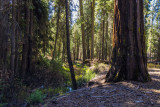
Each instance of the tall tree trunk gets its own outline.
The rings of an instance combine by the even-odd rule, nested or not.
[[[61,45],[62,39],[60,38],[58,50],[58,58],[60,58],[61,54]]]
[[[113,43],[112,62],[111,67],[108,73],[107,72],[106,80],[110,82],[111,81],[130,80],[132,80],[144,82],[150,81],[151,79],[148,73],[146,63],[146,54],[144,50],[145,50],[144,30],[143,19],[143,0],[115,0],[114,17],[114,23],[113,30],[114,28]]]
[[[12,97],[12,102],[14,98],[15,100],[14,96],[15,98],[15,95],[14,90],[15,90],[14,86],[14,82],[15,70],[14,72],[15,68],[15,38],[16,32],[15,31],[16,25],[15,27],[16,17],[16,6],[15,8],[16,4],[16,1],[14,0],[12,0],[12,30],[13,32],[10,38],[11,38],[11,58],[10,62],[11,72],[10,87],[10,92],[12,93],[10,93]]]
[[[67,45],[67,51],[68,61],[70,69],[71,76],[73,88],[75,91],[77,89],[77,85],[75,77],[73,65],[71,57],[70,48],[70,40],[69,27],[69,19],[68,15],[69,17],[68,12],[69,14],[68,9],[68,0],[65,0],[66,14],[66,31]]]
[[[106,35],[105,46],[106,44],[105,53],[105,60],[107,60],[107,57],[108,53],[107,55],[108,49],[108,42],[107,44],[108,38],[108,16],[107,14],[106,25],[106,30],[105,37]]]
[[[85,61],[86,57],[86,49],[85,36],[84,23],[84,18],[83,7],[82,0],[79,0],[80,10],[81,24],[82,37],[82,41],[83,55],[83,63]]]
[[[9,1],[5,0],[1,0],[0,3],[0,72],[1,70],[0,74],[0,78],[2,82],[3,80],[4,82],[1,89],[0,88],[1,92],[0,90],[0,95],[4,95],[3,94],[5,95],[6,90],[4,89],[7,89],[3,87],[8,84],[8,81],[6,81],[8,79],[6,75],[7,73],[8,67],[7,69],[8,65],[8,62],[7,64],[8,60],[7,61],[8,57],[8,40],[9,36],[8,34],[8,30],[10,27],[10,23],[8,19],[10,19],[10,15],[9,11],[11,11],[7,8],[5,8],[10,6],[10,5]],[[3,100],[1,96],[0,101],[0,103],[4,101],[1,100]],[[13,74],[10,75],[13,76]],[[12,28],[13,30],[13,25]],[[13,73],[15,72],[10,72]],[[11,36],[13,36],[12,34]],[[11,59],[12,61],[12,58]]]
[[[73,61],[75,64],[76,56],[76,50],[73,49]],[[75,49],[76,49],[76,48],[75,47]]]
[[[87,59],[90,59],[90,37],[88,33],[86,40],[88,41],[86,41],[86,45],[87,47],[86,46],[87,50]]]
[[[32,61],[32,43],[33,29],[33,9],[28,10],[30,11],[29,15],[30,13],[29,18],[30,18],[29,23],[29,29],[28,42],[29,45],[28,50],[28,61],[27,59],[28,63],[27,72],[27,76],[30,76],[31,75]],[[29,0],[29,4],[31,5],[32,4],[32,0]]]
[[[79,49],[80,41],[80,37],[78,37],[77,40],[77,51],[76,60],[80,59],[79,58]]]
[[[99,42],[99,50],[98,48],[99,54],[99,60],[103,59],[102,58],[102,47],[103,35],[103,19],[100,23],[100,28],[99,35],[100,35],[99,39],[100,37]]]
[[[16,15],[16,6],[15,8],[16,4],[16,1],[14,0],[11,2],[13,3],[12,6],[12,28],[13,32],[11,38],[11,63],[9,64],[11,64],[12,78],[13,79],[14,75],[14,71],[15,67],[14,69],[15,65],[15,29]],[[14,80],[12,80],[12,81],[13,81]]]
[[[109,62],[111,62],[111,52],[112,54],[111,44],[109,47]],[[110,34],[109,39],[111,43],[112,40],[112,36],[113,32],[110,32]]]
[[[0,79],[5,80],[4,75],[5,77],[5,73],[7,70],[7,66],[9,65],[7,65],[8,49],[8,40],[9,36],[8,34],[8,30],[10,26],[9,25],[9,19],[8,21],[9,17],[9,10],[5,8],[8,7],[9,7],[10,4],[9,1],[6,1],[2,0],[0,4],[0,9],[1,9],[4,11],[0,11],[0,24],[1,22],[0,27],[1,27],[0,32],[0,47],[1,51],[0,53],[1,57],[0,58],[2,59],[0,59],[2,66],[2,76],[1,74],[2,78]]]
[[[19,38],[21,36],[19,27],[18,27],[18,29],[16,29],[16,46],[15,46],[15,73],[19,76],[19,74],[18,74],[19,64],[18,61],[19,61],[19,52],[18,53],[19,45],[18,45],[18,40],[19,40]],[[16,8],[16,11],[17,11],[17,18],[16,18],[17,20],[16,20],[18,24],[20,22],[20,19],[21,17],[20,17],[20,11],[21,11],[21,8],[20,7],[21,7],[21,0],[17,0],[17,8]],[[19,26],[19,25],[18,26]]]
[[[91,2],[92,7],[91,5],[92,9],[92,29],[91,34],[92,32],[91,37],[92,35],[91,40],[91,61],[94,57],[94,23],[95,17],[94,19],[95,13],[95,0],[92,1],[94,2]]]
[[[63,50],[62,57],[62,61],[66,62],[65,61],[66,47],[65,49],[66,45],[66,39],[65,34],[67,33],[64,33],[63,36]]]
[[[25,79],[28,65],[28,56],[29,42],[29,32],[30,18],[30,12],[28,4],[29,4],[28,0],[25,0],[25,13],[26,27],[25,29],[26,31],[24,35],[23,51],[22,56],[22,63],[21,67],[22,71],[21,69],[22,73],[22,78]]]
[[[57,24],[56,35],[54,47],[53,55],[52,60],[53,58],[53,61],[56,56],[56,48],[57,42],[59,31],[59,27],[60,13],[60,2],[58,2],[58,7],[57,18],[57,22],[56,26]]]
[[[104,47],[104,42],[105,30],[105,20],[103,20],[102,24],[103,22],[102,32],[103,30],[102,39],[102,60],[104,60],[104,53],[105,55],[104,51],[105,45]]]

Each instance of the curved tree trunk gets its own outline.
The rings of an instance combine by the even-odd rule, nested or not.
[[[132,80],[144,82],[150,81],[151,79],[148,73],[147,69],[147,65],[145,47],[144,31],[143,16],[143,0],[115,0],[114,17],[113,34],[114,32],[113,39],[113,45],[112,60],[112,64],[110,69],[106,77],[106,81],[112,82],[116,81],[125,80]]]
[[[71,77],[73,88],[75,91],[77,89],[77,85],[75,77],[73,65],[71,57],[70,46],[70,40],[69,27],[69,17],[68,12],[69,14],[68,9],[69,9],[68,6],[68,0],[65,0],[66,14],[66,31],[67,45],[67,54],[69,67],[70,69]]]

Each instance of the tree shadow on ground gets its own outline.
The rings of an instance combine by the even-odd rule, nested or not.
[[[65,107],[69,106],[70,107],[149,107],[153,106],[155,107],[159,107],[160,103],[160,90],[159,92],[160,86],[160,75],[156,73],[150,73],[152,80],[151,82],[145,83],[138,82],[132,81],[125,81],[114,83],[105,83],[101,81],[100,80],[100,79],[104,80],[105,78],[105,76],[104,75],[98,79],[91,81],[90,85],[87,87],[76,90],[66,95],[60,97],[56,100],[57,104],[52,104],[50,103],[46,106],[51,107],[53,106],[58,107],[65,106]]]
[[[108,100],[110,100],[109,104],[116,105],[117,105],[116,107],[120,106],[124,107],[125,106],[129,106],[134,107],[134,106],[138,107],[149,106],[156,106],[158,107],[160,104],[160,85],[160,73],[158,74],[157,74],[158,72],[155,73],[150,73],[150,75],[152,79],[152,81],[147,83],[144,83],[132,81],[126,82],[128,81],[124,81],[116,83],[108,83],[105,85],[101,86],[101,89],[105,89],[106,85],[107,87],[111,87],[111,92],[113,92],[106,96],[108,96]],[[99,86],[98,86],[94,88],[99,88]],[[104,105],[107,106],[108,106],[108,104]],[[113,100],[110,99],[115,99]],[[113,98],[110,98],[111,97]]]

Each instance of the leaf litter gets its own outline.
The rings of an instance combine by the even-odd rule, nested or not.
[[[108,68],[104,71],[98,75],[92,80],[89,82],[92,82],[92,86],[88,85],[89,83],[85,85],[85,87],[79,89],[68,93],[66,95],[60,96],[54,99],[55,100],[50,99],[46,100],[43,104],[40,104],[36,107],[160,107],[160,70],[149,69],[149,73],[152,77],[152,81],[147,83],[144,83],[132,81],[124,81],[116,83],[107,83],[105,82],[105,78]]]

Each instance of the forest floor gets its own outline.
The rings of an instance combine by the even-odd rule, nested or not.
[[[149,74],[151,75],[152,81],[147,83],[143,83],[131,81],[130,82],[126,81],[115,83],[105,83],[105,77],[108,70],[109,66],[107,66],[105,71],[101,72],[93,79],[88,83],[87,83],[85,87],[79,89],[65,94],[65,95],[52,99],[48,99],[42,104],[38,105],[38,107],[153,107],[160,107],[160,69],[153,68],[149,68]]]

